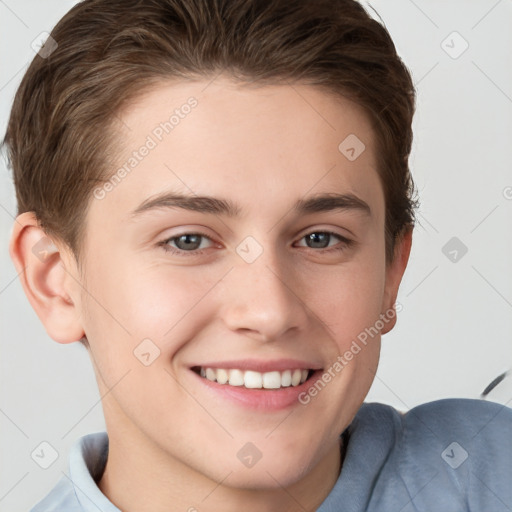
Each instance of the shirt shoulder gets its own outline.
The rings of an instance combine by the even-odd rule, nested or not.
[[[30,512],[60,512],[65,510],[71,512],[82,512],[74,494],[72,484],[67,478],[63,476],[49,493],[30,510]]]
[[[32,512],[87,512],[100,510],[104,512],[120,512],[118,508],[113,505],[100,490],[96,483],[100,478],[106,463],[108,452],[108,437],[106,432],[98,432],[83,436],[77,440],[71,448],[69,455],[69,474],[64,474],[51,491],[29,511]]]
[[[364,402],[343,434],[346,445],[346,453],[338,480],[318,512],[428,512],[436,511],[445,512],[510,512],[512,508],[512,409],[501,404],[475,399],[448,398],[422,404],[403,412],[383,403]]]
[[[406,412],[389,412],[394,417],[396,413],[399,418],[399,428],[395,429],[393,446],[374,491],[375,510],[380,510],[377,501],[392,493],[388,499],[397,501],[403,512],[425,510],[444,510],[449,503],[451,511],[510,511],[512,503],[512,409],[504,405],[477,399],[448,398],[419,405]]]

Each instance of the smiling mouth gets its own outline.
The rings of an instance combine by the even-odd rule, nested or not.
[[[229,386],[242,387],[249,389],[263,389],[274,390],[289,387],[295,387],[301,385],[312,376],[315,370],[299,369],[290,369],[282,371],[259,372],[250,370],[232,369],[213,368],[196,366],[191,368],[195,373],[208,380],[220,384]]]

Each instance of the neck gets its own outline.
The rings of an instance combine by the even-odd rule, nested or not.
[[[237,512],[242,509],[246,512],[271,512],[277,510],[288,512],[300,510],[316,510],[325,499],[335,484],[339,476],[346,447],[342,446],[342,439],[338,438],[336,444],[325,451],[326,455],[297,481],[290,485],[284,487],[269,474],[268,479],[268,486],[255,489],[248,486],[242,488],[230,486],[229,473],[218,483],[178,460],[166,457],[164,464],[156,462],[159,458],[153,458],[152,449],[137,443],[127,447],[109,437],[109,452],[106,467],[98,485],[102,493],[123,512],[215,512],[219,510],[226,512]]]

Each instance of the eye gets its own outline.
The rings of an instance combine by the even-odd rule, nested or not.
[[[305,239],[308,247],[312,249],[325,249],[327,250],[321,251],[322,252],[343,251],[349,247],[355,242],[334,232],[328,231],[316,231],[309,233],[300,239]],[[333,237],[341,241],[342,243],[330,248],[326,249],[329,244]]]
[[[201,246],[201,239],[211,240],[209,237],[202,233],[184,233],[164,240],[157,245],[161,246],[167,252],[181,256],[186,254],[183,253],[192,253],[192,255],[198,255],[203,253],[203,250],[198,250]],[[171,242],[175,244],[177,248],[172,247],[170,244]]]
[[[201,255],[207,247],[203,246],[202,241],[207,240],[212,242],[211,238],[204,234],[199,232],[187,232],[166,239],[158,243],[166,252],[179,256],[194,256]],[[307,247],[310,249],[324,249],[316,252],[325,253],[345,250],[355,243],[354,241],[330,231],[314,231],[303,236],[300,240],[306,240]],[[329,248],[329,244],[334,238],[342,242]]]

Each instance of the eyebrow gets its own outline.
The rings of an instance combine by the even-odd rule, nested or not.
[[[224,215],[231,218],[239,217],[242,211],[241,207],[231,200],[209,196],[192,196],[169,192],[164,193],[148,198],[130,213],[131,218],[135,218],[146,212],[162,209],[172,209],[176,208],[216,215]],[[295,213],[301,215],[333,211],[359,211],[368,216],[372,215],[370,206],[363,200],[351,193],[340,194],[336,193],[322,193],[303,199],[299,199],[292,208]]]

